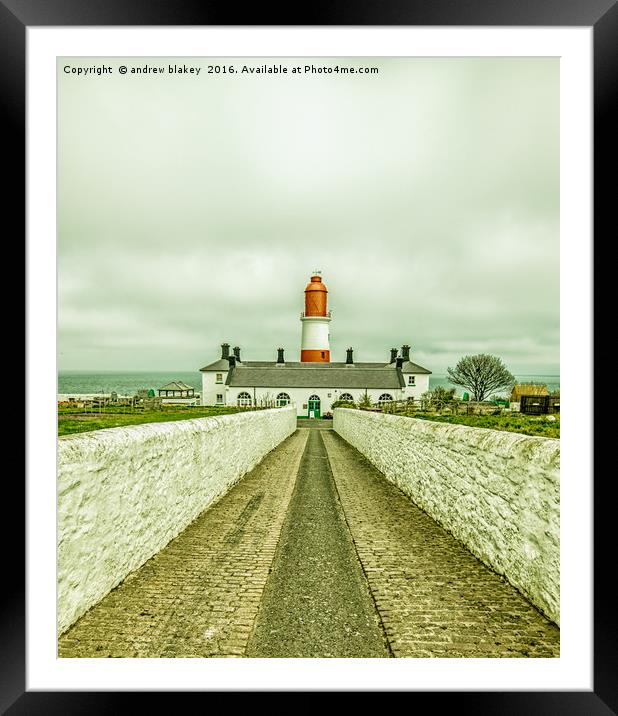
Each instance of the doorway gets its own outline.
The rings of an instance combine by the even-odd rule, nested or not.
[[[321,402],[319,396],[313,394],[308,400],[308,418],[320,419],[320,408]]]

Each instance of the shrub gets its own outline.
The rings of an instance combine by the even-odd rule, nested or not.
[[[339,408],[356,408],[356,404],[354,402],[350,402],[345,400],[335,400],[332,405],[332,409]]]

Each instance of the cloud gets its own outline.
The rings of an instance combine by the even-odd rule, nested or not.
[[[470,58],[466,59],[376,60],[381,75],[300,78],[228,77],[205,83],[164,76],[127,79],[114,75],[104,82],[60,77],[58,270],[59,274],[59,343],[62,369],[196,369],[215,358],[224,339],[243,347],[245,358],[270,359],[281,344],[290,358],[298,357],[303,290],[312,269],[321,268],[330,291],[332,354],[340,360],[352,344],[359,359],[382,360],[391,346],[411,343],[418,360],[439,373],[465,353],[493,352],[517,369],[559,365],[559,147],[558,60],[550,58]]]

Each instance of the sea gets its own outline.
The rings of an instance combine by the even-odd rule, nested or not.
[[[61,372],[58,377],[58,394],[62,395],[99,394],[109,394],[114,391],[120,396],[132,396],[142,389],[157,389],[172,381],[181,381],[194,388],[197,392],[201,392],[201,375],[200,371],[140,372],[122,372],[118,371],[100,372],[92,372],[73,371],[69,372]],[[538,383],[545,384],[549,391],[560,390],[560,376],[556,374],[552,375],[547,374],[543,375],[517,374],[515,379],[520,383]],[[451,384],[446,375],[432,374],[429,379],[430,390],[438,386],[456,389],[456,395],[462,395],[465,389]]]

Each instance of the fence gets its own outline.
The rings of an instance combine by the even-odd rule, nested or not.
[[[207,406],[184,404],[166,404],[161,398],[155,397],[141,398],[137,396],[113,399],[108,396],[102,396],[97,398],[79,399],[69,398],[58,402],[58,409],[60,414],[128,414],[149,411],[158,411],[162,412],[171,411],[175,413],[186,411],[190,418],[192,410],[195,417],[203,417],[204,411],[208,410],[211,415],[213,408],[220,407],[226,412],[233,407],[235,412],[255,411],[273,407],[280,407],[273,401],[268,403],[260,401],[259,405],[241,406]]]
[[[132,413],[147,410],[161,410],[161,398],[143,398],[135,396],[131,397],[116,398],[107,396],[102,396],[90,399],[70,399],[58,403],[58,407],[64,411],[84,413]]]
[[[477,415],[500,414],[504,412],[510,412],[510,410],[498,404],[490,402],[463,401],[458,399],[444,400],[445,401],[421,398],[417,400],[411,399],[403,401],[391,401],[370,406],[357,406],[362,410],[384,413],[410,416],[419,412],[450,415]]]

